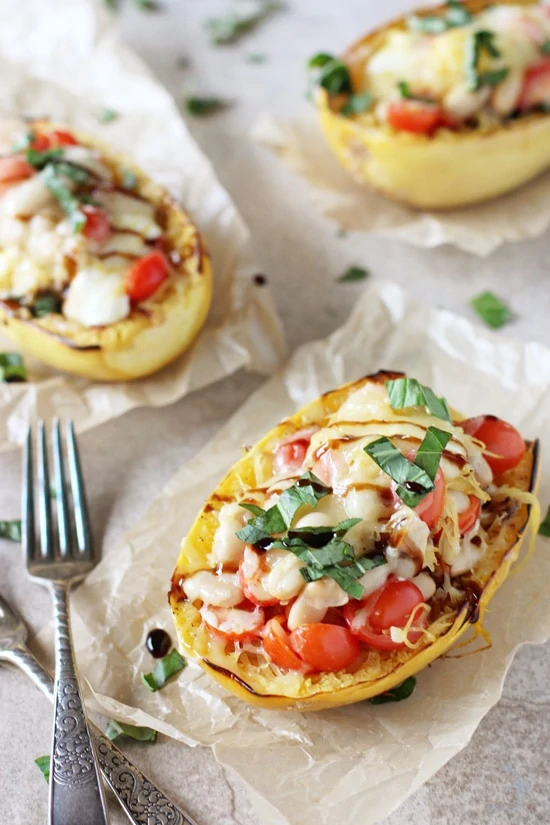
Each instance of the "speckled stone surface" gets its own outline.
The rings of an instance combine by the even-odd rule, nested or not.
[[[224,8],[229,0],[163,0],[159,14],[142,14],[127,0],[121,15],[121,31],[178,99],[192,83],[196,92],[217,94],[235,100],[234,108],[212,118],[189,120],[189,126],[252,229],[261,266],[271,281],[291,349],[308,339],[327,335],[345,319],[362,285],[337,285],[334,280],[350,263],[369,267],[374,278],[393,278],[424,300],[468,315],[468,298],[484,289],[492,289],[506,297],[518,315],[507,334],[550,343],[547,319],[550,307],[548,236],[532,242],[503,247],[488,259],[481,260],[448,248],[431,251],[416,250],[396,242],[355,234],[339,239],[336,227],[312,211],[307,187],[266,150],[251,144],[246,133],[257,116],[265,111],[292,116],[305,107],[303,65],[309,54],[321,49],[336,51],[369,27],[411,6],[403,0],[380,3],[370,0],[288,0],[288,8],[231,48],[211,49],[201,26],[205,18]],[[550,645],[523,648],[510,668],[501,702],[484,720],[468,746],[385,822],[385,825],[546,825],[550,820],[548,761],[550,754]],[[163,410],[137,410],[82,437],[82,447],[94,527],[106,553],[143,512],[151,499],[259,384],[257,377],[239,374]],[[2,821],[11,825],[39,825],[47,820],[47,787],[32,759],[49,751],[51,718],[46,699],[19,673],[3,667],[0,671]],[[208,750],[192,749],[160,738],[155,746],[130,745],[127,752],[162,787],[195,817],[199,825],[250,825],[257,821],[241,782],[225,775]],[[50,605],[46,592],[26,581],[17,545],[0,542],[0,592],[18,607],[35,631],[50,620]],[[0,519],[19,516],[19,454],[0,455]],[[260,66],[246,63],[246,53],[265,53],[269,60]],[[186,56],[192,61],[190,70],[176,68],[177,59]],[[113,804],[113,823],[127,822]]]

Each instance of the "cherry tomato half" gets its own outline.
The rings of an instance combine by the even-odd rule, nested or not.
[[[25,179],[33,175],[35,171],[31,165],[21,157],[17,156],[0,157],[0,182],[15,182],[19,180]]]
[[[460,534],[462,536],[469,532],[474,526],[480,514],[481,508],[481,504],[480,499],[473,495],[469,495],[469,507],[463,512],[459,514],[458,523]]]
[[[357,658],[361,651],[359,641],[348,628],[330,624],[315,623],[302,625],[290,634],[290,643],[293,650],[314,672],[335,672],[349,667]]]
[[[290,645],[290,637],[283,627],[284,616],[276,616],[269,621],[266,625],[263,634],[264,649],[270,660],[283,669],[298,670],[304,670],[305,666],[303,661],[299,657],[292,649]]]
[[[99,243],[107,241],[111,234],[111,226],[106,214],[102,210],[92,206],[84,206],[82,209],[86,216],[86,222],[82,232],[86,237]]]
[[[404,648],[404,643],[393,641],[388,631],[392,627],[403,628],[416,608],[424,602],[422,593],[412,582],[405,580],[389,579],[383,587],[375,591],[363,601],[351,601],[344,607],[344,615],[352,632],[364,643],[376,649],[396,650]],[[421,630],[411,630],[408,635],[408,639],[412,644],[421,637]],[[420,613],[416,625],[423,628],[427,625],[427,617]]]
[[[265,618],[261,608],[248,602],[243,602],[235,607],[229,608],[204,605],[200,610],[202,618],[212,633],[225,640],[232,641],[245,641],[258,636],[264,624]]]
[[[167,259],[162,252],[155,250],[138,260],[135,263],[127,274],[125,286],[127,293],[132,301],[139,302],[148,299],[168,277],[170,271],[170,267]]]
[[[405,131],[418,134],[430,134],[440,126],[444,124],[445,119],[442,111],[437,105],[411,100],[401,100],[390,104],[388,110],[388,123],[395,129],[399,131]]]
[[[550,103],[550,58],[545,58],[526,70],[522,89],[519,99],[519,108],[524,111],[539,106]]]
[[[443,511],[446,489],[445,479],[441,468],[438,468],[434,482],[435,488],[425,496],[414,509],[422,521],[424,521],[431,530],[438,525]],[[411,451],[405,457],[414,462],[416,451]]]
[[[492,415],[484,415],[462,421],[460,425],[466,433],[478,439],[485,444],[487,451],[496,455],[485,455],[486,460],[495,474],[499,474],[518,465],[525,453],[526,447],[524,440],[516,428],[507,422]]]

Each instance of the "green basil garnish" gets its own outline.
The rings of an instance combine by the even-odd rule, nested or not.
[[[340,113],[345,116],[351,116],[356,114],[360,114],[370,109],[373,103],[373,98],[371,94],[367,92],[351,94],[343,107],[341,108]]]
[[[375,462],[397,485],[396,493],[407,506],[415,508],[425,496],[435,488],[434,480],[439,465],[439,461],[444,448],[451,437],[450,433],[431,427],[427,430],[426,435],[417,452],[414,462],[409,460],[392,443],[387,437],[382,437],[369,444],[363,449]]]
[[[337,58],[327,53],[322,52],[313,56],[307,63],[307,69],[315,71],[314,83],[326,89],[329,95],[348,94],[352,93],[351,79],[347,65]]]
[[[36,765],[37,765],[47,783],[49,784],[50,778],[50,772],[51,758],[49,755],[45,755],[39,757],[34,760]]]
[[[541,44],[541,53],[545,55],[550,55],[550,40],[547,40]]]
[[[0,353],[0,382],[22,382],[27,380],[27,371],[22,357],[19,353],[11,352]]]
[[[368,700],[371,705],[379,705],[391,702],[398,702],[409,698],[413,693],[416,686],[416,677],[411,676],[399,685],[377,696],[375,696]]]
[[[438,398],[430,388],[420,384],[418,380],[410,378],[399,378],[385,383],[389,398],[390,404],[393,410],[400,410],[418,406],[423,407],[434,416],[451,423],[452,421],[446,398]]]
[[[0,521],[0,539],[9,540],[15,542],[21,542],[22,538],[22,525],[21,520],[8,520]]]
[[[206,116],[220,111],[227,108],[230,104],[226,99],[212,96],[208,97],[188,96],[184,101],[187,112],[195,116]]]
[[[119,722],[114,720],[110,720],[104,734],[109,740],[114,741],[122,737],[127,737],[140,742],[148,742],[155,743],[157,736],[157,731],[147,727],[135,726]]]
[[[550,506],[549,506],[545,517],[541,523],[539,527],[538,534],[546,537],[550,537]]]
[[[137,185],[137,178],[134,172],[124,169],[122,175],[122,187],[127,190],[131,191],[135,189]]]
[[[62,300],[61,297],[52,292],[47,291],[37,293],[34,298],[30,307],[31,310],[34,317],[43,317],[52,314],[60,313],[62,304]]]
[[[99,115],[98,119],[100,123],[107,124],[113,122],[119,118],[119,113],[115,110],[108,108],[104,108]]]
[[[361,267],[355,266],[351,266],[337,279],[339,283],[346,282],[354,282],[364,280],[368,278],[370,274],[368,270]]]
[[[486,291],[471,299],[470,304],[483,321],[490,327],[496,329],[500,328],[512,320],[514,316],[510,308],[493,293],[490,291]]]
[[[404,99],[431,104],[435,103],[433,99],[425,96],[417,95],[411,92],[409,85],[406,81],[401,81],[397,83],[401,97]]]
[[[277,0],[256,0],[255,4],[251,3],[241,8],[237,7],[221,17],[208,19],[204,25],[209,34],[210,40],[213,45],[223,45],[235,42],[240,37],[251,30],[268,16],[284,6]]]
[[[470,91],[477,91],[483,86],[493,86],[497,85],[505,79],[508,74],[509,70],[505,68],[482,72],[478,71],[479,60],[482,53],[485,52],[490,56],[497,59],[501,54],[495,44],[495,33],[487,30],[480,30],[473,33],[471,38],[468,43],[467,62],[467,72]]]
[[[86,223],[86,215],[81,209],[81,202],[70,190],[63,179],[58,173],[54,165],[50,164],[41,172],[44,183],[48,187],[59,203],[61,207],[66,214],[74,231],[81,232]]]
[[[245,56],[245,62],[254,65],[258,65],[266,63],[268,59],[266,53],[250,53]]]
[[[430,15],[420,16],[414,15],[408,18],[407,24],[410,29],[416,31],[426,34],[437,34],[452,28],[464,26],[471,22],[473,16],[460,0],[449,0],[446,4],[447,10],[443,15]]]
[[[155,692],[162,688],[170,679],[181,672],[186,666],[186,661],[179,653],[176,648],[161,659],[152,672],[146,674],[142,672],[141,676],[143,683],[147,686],[150,691]]]
[[[27,148],[26,153],[26,160],[30,165],[39,170],[43,169],[48,163],[60,160],[63,155],[63,148],[49,149],[40,152],[31,148]]]

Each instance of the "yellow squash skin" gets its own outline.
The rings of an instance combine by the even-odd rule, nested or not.
[[[440,129],[431,136],[396,131],[387,125],[372,125],[368,119],[360,116],[345,117],[332,110],[326,92],[321,88],[318,93],[318,116],[327,141],[341,164],[361,183],[366,183],[388,197],[420,209],[451,209],[483,201],[506,193],[529,181],[550,167],[550,114],[534,113],[490,129],[455,131]],[[349,65],[354,90],[359,91],[364,65],[382,44],[389,29],[405,28],[405,16],[369,34],[348,48],[341,59]],[[464,5],[475,14],[492,4],[489,0],[465,0]],[[533,5],[534,0],[498,0],[501,4]],[[417,14],[433,14],[446,8],[442,6],[421,10]]]
[[[176,268],[176,274],[146,302],[133,309],[129,317],[108,326],[87,328],[58,314],[51,314],[42,318],[33,318],[27,309],[17,307],[9,302],[0,301],[0,328],[21,350],[60,370],[103,381],[124,381],[137,379],[157,371],[175,359],[190,347],[205,321],[212,297],[212,268],[202,237],[189,216],[164,189],[153,181],[129,159],[95,139],[71,129],[72,133],[81,145],[100,150],[108,165],[121,175],[123,170],[132,172],[138,181],[134,191],[156,206],[163,230],[171,248],[179,253],[181,261]],[[37,134],[67,127],[41,121],[31,124]]]
[[[186,600],[180,584],[185,577],[201,569],[212,569],[207,560],[217,524],[216,512],[227,502],[236,500],[270,476],[273,450],[282,439],[311,424],[322,426],[326,417],[338,409],[350,394],[367,382],[381,382],[403,375],[381,372],[325,394],[276,426],[235,464],[203,507],[184,541],[173,576],[169,599],[178,635],[184,654],[195,660],[219,683],[238,697],[253,705],[270,709],[307,711],[331,708],[362,701],[389,690],[419,671],[446,652],[476,622],[481,622],[489,601],[506,578],[512,564],[516,561],[529,517],[528,506],[520,504],[515,515],[489,533],[490,549],[476,568],[466,589],[471,595],[461,604],[445,613],[448,621],[435,640],[416,650],[388,651],[370,650],[365,661],[355,673],[347,671],[309,676],[295,675],[284,691],[277,691],[268,677],[260,677],[251,666],[244,667],[225,656],[222,643],[211,644],[212,638],[202,625],[199,611]],[[503,483],[533,492],[537,484],[538,442],[530,443],[521,465],[502,475]]]

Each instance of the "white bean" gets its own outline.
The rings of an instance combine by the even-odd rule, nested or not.
[[[288,618],[288,627],[291,632],[303,624],[317,623],[322,621],[330,607],[342,606],[349,601],[349,596],[334,580],[327,578],[308,583],[291,607]]]
[[[432,577],[427,572],[422,572],[410,580],[411,582],[416,585],[421,592],[425,601],[429,600],[435,593],[436,589],[436,585]]]
[[[449,494],[453,501],[455,505],[457,513],[461,514],[467,511],[470,505],[469,498],[466,494],[460,491],[454,490],[449,490]]]
[[[234,502],[223,506],[218,513],[219,525],[214,535],[209,561],[214,566],[218,564],[237,564],[240,560],[243,553],[245,544],[236,536],[236,532],[245,525],[247,518],[247,511]]]
[[[363,586],[364,590],[362,598],[365,598],[384,585],[391,572],[389,564],[383,564],[371,569],[358,579],[359,584]]]
[[[244,597],[242,590],[238,583],[238,578],[237,574],[226,573],[216,574],[210,571],[200,571],[187,578],[184,584],[184,590],[187,597],[190,601],[201,600],[206,604],[221,607],[232,607],[240,603]]]
[[[266,591],[281,602],[286,602],[298,595],[303,589],[306,583],[299,570],[306,565],[297,556],[283,549],[270,551],[266,555],[266,561],[271,570],[263,580],[263,586]]]

